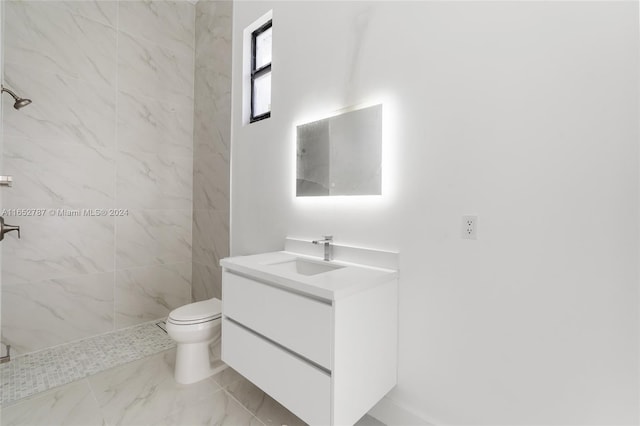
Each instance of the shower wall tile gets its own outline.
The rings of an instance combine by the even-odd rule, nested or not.
[[[221,298],[221,270],[218,263],[221,258],[229,255],[229,196],[230,180],[229,176],[231,104],[231,35],[233,3],[229,1],[201,1],[196,4],[195,61],[194,135],[193,220],[193,300],[197,301],[215,297]]]
[[[116,271],[115,304],[115,322],[116,328],[126,327],[167,316],[170,311],[191,301],[191,261],[173,264],[152,266],[120,270]]]
[[[74,15],[78,15],[112,27],[116,26],[117,21],[118,1],[102,0],[91,0],[75,1],[52,1],[53,4],[63,8]]]
[[[145,209],[191,209],[192,205],[193,159],[189,157],[166,156],[151,154],[120,152],[117,156],[117,205],[122,208]]]
[[[196,66],[195,76],[198,96],[196,100],[197,109],[202,115],[196,118],[196,123],[202,125],[213,123],[221,133],[217,134],[207,131],[202,134],[208,137],[215,137],[228,148],[229,144],[231,107],[231,53],[232,41],[231,37],[233,5],[231,1],[202,1],[197,4],[196,29]]]
[[[144,95],[163,101],[188,106],[193,105],[193,51],[178,51],[169,49],[141,38],[137,38],[123,32],[118,33],[118,82],[120,89],[132,93]]]
[[[16,182],[12,190],[3,194],[5,206],[13,208],[63,208],[92,209],[113,207],[115,202],[115,186],[114,173],[115,163],[114,150],[67,142],[59,139],[40,140],[17,138],[7,138],[4,147],[4,160],[3,169],[6,174],[13,176]]]
[[[5,80],[7,85],[23,96],[33,99],[34,103],[18,111],[12,108],[13,100],[6,95],[3,100],[4,119],[5,127],[4,132],[5,140],[16,137],[48,140],[52,139],[98,147],[111,148],[115,145],[116,128],[115,124],[116,114],[116,100],[115,85],[109,84],[98,78],[89,78],[80,79],[44,71],[29,66],[5,64]]]
[[[193,260],[208,265],[219,265],[220,259],[229,256],[229,212],[213,210],[195,209],[193,215]]]
[[[5,85],[34,102],[25,109],[13,110],[11,97],[3,96],[4,171],[14,176],[14,187],[1,193],[4,208],[47,209],[44,216],[7,218],[7,222],[22,227],[22,240],[9,233],[0,247],[3,253],[3,299],[14,306],[2,311],[3,334],[20,337],[15,344],[28,351],[166,315],[170,310],[191,300],[194,155],[194,70],[195,4],[183,1],[9,1],[5,2]],[[126,208],[128,217],[84,217],[81,209]]]
[[[193,157],[193,106],[181,106],[176,104],[166,103],[144,96],[120,91],[118,97],[118,150],[132,152],[138,152],[168,156],[184,156]]]
[[[197,95],[195,101],[195,123],[194,127],[195,143],[207,144],[214,144],[219,150],[228,151],[230,144],[230,126],[228,122],[231,118],[230,104],[231,100],[231,80],[230,69],[222,69],[223,64],[212,65],[208,64],[203,65],[198,62],[196,63],[195,90]]]
[[[194,30],[195,9],[192,4],[182,1],[129,1],[120,3],[120,30],[177,51],[193,52],[194,46]]]
[[[21,239],[15,238],[14,233],[7,235],[2,243],[3,253],[2,281],[4,290],[5,285],[16,285],[25,282],[64,278],[71,276],[113,271],[115,247],[114,238],[114,217],[70,217],[45,215],[41,217],[12,217],[9,224],[21,226]]]
[[[191,213],[193,201],[193,84],[194,5],[186,2],[136,2],[119,2],[118,63],[118,150],[117,157],[116,202],[119,207],[129,209],[129,217],[118,218],[116,230],[117,240],[116,269],[116,327],[120,328],[165,316],[173,309],[191,300]]]
[[[229,191],[230,181],[229,151],[222,144],[216,144],[213,138],[205,139],[202,133],[196,132],[195,137],[197,142],[194,145],[194,165],[193,184],[194,188],[193,199],[195,209],[213,209],[228,210],[230,203]],[[215,133],[214,129],[211,133]]]
[[[231,99],[230,86],[231,88],[231,79],[230,70],[226,73],[218,67],[207,64],[203,65],[198,63],[196,65],[196,74],[194,82],[197,94],[195,102],[196,109],[195,126],[194,132],[208,138],[212,138],[215,143],[221,145],[224,149],[228,150],[230,145],[230,126],[226,124],[231,117],[230,105]]]
[[[231,2],[205,2],[197,4],[196,32],[195,106],[194,125],[194,209],[229,209],[229,159],[231,106],[231,65],[230,61],[231,43]]]
[[[195,261],[193,262],[192,281],[192,295],[193,301],[203,301],[215,297],[219,299],[222,299],[221,266],[207,265]]]
[[[191,210],[129,210],[128,216],[116,218],[116,232],[118,237],[116,243],[116,269],[123,269],[138,266],[154,265],[179,262],[187,262],[191,260],[191,222],[192,214]]]
[[[202,64],[215,64],[226,63],[225,67],[230,69],[231,59],[231,55],[226,54],[228,49],[231,44],[233,5],[232,1],[225,0],[221,1],[202,0],[196,5],[195,30],[195,44],[196,54],[202,58],[207,57],[217,59],[214,61],[202,61]],[[221,56],[220,53],[226,53]]]
[[[66,278],[25,283],[3,283],[2,309],[3,315],[3,338],[19,353],[25,353],[113,330],[114,272],[109,273],[78,275]]]
[[[114,81],[116,70],[116,31],[109,26],[70,12],[53,3],[46,2],[8,1],[5,7],[5,30],[4,34],[5,64],[27,64],[31,67],[77,78],[100,79],[107,84]]]

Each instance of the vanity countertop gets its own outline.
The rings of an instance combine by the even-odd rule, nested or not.
[[[332,265],[341,266],[341,268],[313,275],[303,275],[295,272],[274,268],[273,265],[300,259],[318,263],[325,262],[320,258],[284,251],[232,257],[221,259],[220,265],[228,270],[254,278],[267,281],[283,288],[299,293],[330,301],[334,301],[390,281],[397,278],[397,270],[378,268],[334,260],[326,263]]]

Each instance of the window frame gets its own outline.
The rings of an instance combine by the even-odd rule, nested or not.
[[[272,27],[272,19],[271,19],[259,27],[251,33],[251,64],[250,87],[250,118],[249,122],[251,123],[263,120],[271,116],[271,108],[266,112],[257,116],[254,115],[254,100],[255,92],[254,87],[256,79],[264,75],[271,73],[271,67],[272,61],[256,70],[256,41],[258,36]]]

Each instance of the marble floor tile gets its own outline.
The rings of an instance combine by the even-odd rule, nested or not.
[[[250,426],[266,426],[264,423],[254,416],[250,424]]]
[[[285,425],[289,426],[300,425],[305,425],[306,423],[300,419],[237,372],[231,368],[227,369],[214,376],[214,380],[227,392],[239,401],[243,406],[254,414],[259,421],[266,425]],[[353,426],[384,426],[384,424],[369,415],[366,415]]]
[[[254,413],[254,415],[266,425],[271,425],[276,426],[285,425],[289,426],[306,425],[306,423],[296,416],[275,400],[266,394]]]
[[[215,376],[214,379],[220,385],[239,402],[256,416],[261,421],[266,425],[285,425],[290,426],[305,425],[304,422],[252,383],[230,368],[227,369]]]
[[[111,359],[111,352],[121,352],[126,349],[137,356],[136,360],[105,370],[106,362],[95,349],[82,344],[61,346],[60,353],[54,354],[42,351],[38,357],[22,356],[0,367],[2,374],[2,394],[8,388],[20,388],[20,374],[7,383],[7,365],[47,378],[47,369],[52,367],[62,375],[68,374],[70,367],[81,372],[72,383],[53,383],[58,388],[46,390],[31,396],[25,395],[19,400],[4,401],[0,416],[0,424],[33,426],[66,425],[91,426],[95,425],[170,426],[260,426],[305,425],[305,423],[238,373],[229,368],[208,379],[189,385],[179,385],[173,378],[175,363],[175,347],[144,357],[144,353],[151,347],[162,348],[162,341],[171,340],[153,323],[104,335],[95,344],[110,350],[104,352]],[[87,362],[97,357],[102,371],[86,378],[82,375],[89,371]],[[366,414],[355,426],[385,426]],[[59,360],[64,359],[68,365],[60,367]],[[154,337],[156,327],[159,333]]]
[[[87,426],[104,425],[104,421],[96,401],[86,380],[82,380],[52,390],[2,409],[0,422],[3,426],[68,425]]]
[[[213,399],[214,393],[220,390],[220,386],[212,379],[207,379],[191,385],[181,385],[176,383],[173,376],[175,357],[175,351],[171,350],[163,353],[100,373],[90,378],[89,381],[108,424],[127,425],[151,425],[173,416],[179,417],[185,413],[190,405]]]
[[[246,380],[245,378],[232,368],[227,368],[227,369],[213,376],[213,378],[222,388],[226,389],[237,382],[241,381]]]
[[[263,424],[226,392],[221,390],[195,404],[188,404],[184,409],[177,412],[157,423],[157,425],[176,426],[176,425],[203,426],[225,425],[232,426],[246,426]]]
[[[354,426],[385,426],[384,423],[383,423],[376,419],[368,415],[364,415],[358,422],[356,422]]]

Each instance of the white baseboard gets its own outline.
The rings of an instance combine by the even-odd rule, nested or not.
[[[430,422],[424,419],[424,417],[413,410],[405,406],[399,404],[388,397],[385,397],[369,411],[368,414],[386,425],[393,426],[435,426],[436,422]]]

